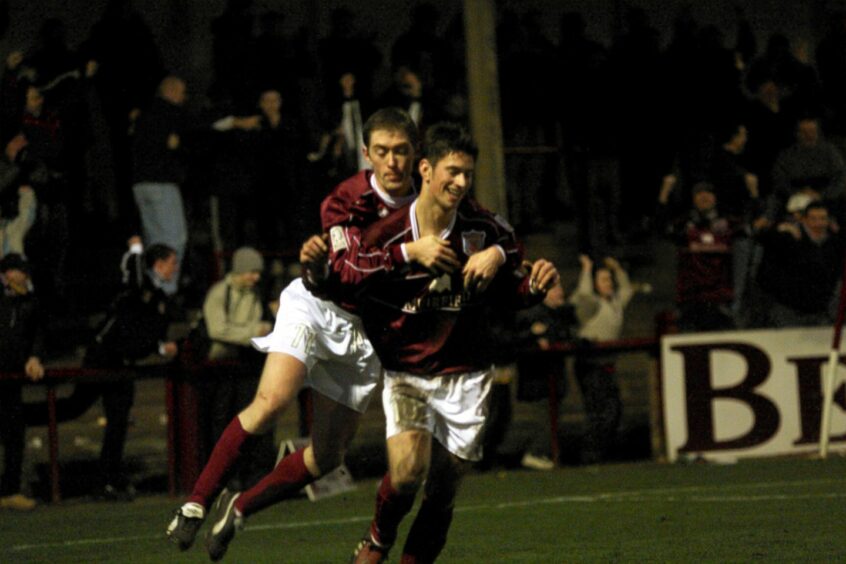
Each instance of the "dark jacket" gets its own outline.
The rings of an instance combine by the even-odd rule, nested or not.
[[[125,286],[113,302],[106,318],[98,329],[87,357],[87,364],[120,365],[131,365],[136,361],[158,352],[159,343],[167,340],[167,332],[170,319],[169,300],[161,288],[157,287],[149,273],[130,273],[125,279]],[[133,260],[128,263],[135,268],[140,267],[140,258],[136,264]]]
[[[0,274],[0,371],[7,372],[22,372],[27,361],[30,356],[42,356],[42,326],[37,297],[31,292],[20,296],[6,286],[5,280]]]
[[[132,149],[133,169],[133,182],[182,183],[185,178],[186,167],[183,157],[185,141],[186,121],[184,109],[159,98],[155,98],[150,107],[142,112],[136,123]],[[171,133],[179,136],[180,144],[177,149],[169,149],[167,143]]]
[[[831,234],[823,243],[816,243],[809,238],[805,230],[801,228],[801,237],[797,240],[790,234],[773,230],[763,236],[764,254],[758,273],[758,284],[777,302],[798,312],[809,314],[825,312],[833,298],[835,288],[840,277],[844,245],[842,236]]]

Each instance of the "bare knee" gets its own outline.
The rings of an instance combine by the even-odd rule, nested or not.
[[[269,392],[259,389],[255,397],[249,406],[243,410],[239,416],[245,429],[253,433],[259,434],[267,432],[272,428],[278,415],[283,411],[287,404],[285,395],[277,393]]]
[[[397,465],[391,472],[391,485],[398,491],[403,494],[412,494],[417,492],[421,487],[425,479],[427,470],[426,466],[422,461],[416,460],[409,460]]]

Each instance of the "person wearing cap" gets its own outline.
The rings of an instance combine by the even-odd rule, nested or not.
[[[21,485],[25,432],[22,396],[23,381],[19,378],[9,379],[10,375],[22,373],[28,380],[37,381],[43,377],[44,369],[41,363],[42,335],[38,304],[30,279],[29,264],[20,254],[11,253],[0,260],[0,348],[0,438],[4,451],[3,475],[0,481],[0,509],[32,510],[37,502],[21,493]]]
[[[209,444],[213,445],[231,419],[251,402],[255,390],[263,356],[251,346],[251,338],[268,335],[273,327],[269,320],[268,309],[263,302],[258,287],[264,268],[263,256],[252,247],[240,247],[233,255],[230,272],[207,291],[203,306],[203,315],[208,335],[211,341],[207,361],[238,360],[236,367],[226,366],[225,370],[217,371],[212,368],[200,384],[203,416],[209,423],[203,426],[209,434],[205,437]]]

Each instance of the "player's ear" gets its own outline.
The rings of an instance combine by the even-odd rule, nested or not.
[[[427,159],[424,158],[419,161],[419,171],[422,181],[426,182],[431,181],[432,171],[433,170],[431,164]]]

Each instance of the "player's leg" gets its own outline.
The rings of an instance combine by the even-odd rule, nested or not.
[[[353,563],[381,562],[385,560],[390,549],[396,540],[399,524],[412,508],[416,494],[426,477],[430,463],[432,446],[431,433],[424,430],[411,430],[401,432],[387,439],[387,450],[389,471],[384,476],[377,492],[374,517],[370,525],[368,533],[355,549]]]
[[[432,462],[427,477],[423,501],[407,538],[402,557],[403,563],[434,562],[445,545],[452,518],[454,502],[462,478],[471,463],[481,458],[481,451],[484,425],[488,410],[491,387],[491,374],[487,370],[464,374],[433,378],[417,385],[427,394],[429,411],[433,420]]]
[[[305,448],[297,451],[283,458],[272,471],[254,486],[240,495],[234,506],[241,516],[246,517],[268,506],[291,496],[313,481],[341,464],[346,450],[358,427],[361,414],[314,391],[313,396],[313,408],[314,412],[311,443]]]
[[[387,373],[384,379],[383,406],[386,417],[387,450],[389,471],[383,478],[376,497],[375,512],[368,533],[356,548],[354,562],[379,562],[385,559],[388,551],[396,539],[399,524],[412,507],[416,493],[422,484],[428,472],[432,450],[432,417],[427,402],[428,391],[415,388],[422,383],[419,378]]]
[[[438,441],[433,441],[432,461],[425,486],[423,500],[407,537],[401,560],[402,564],[420,564],[434,562],[445,545],[452,520],[455,498],[462,479],[470,466],[469,462],[461,459],[447,451]]]
[[[211,455],[195,485],[187,503],[178,509],[167,530],[169,536],[183,551],[191,546],[211,502],[221,491],[231,476],[239,460],[252,446],[261,434],[269,430],[277,415],[294,401],[305,379],[307,371],[305,364],[293,356],[283,353],[269,353],[266,360],[256,395],[251,404],[232,420],[216,443]]]
[[[305,379],[307,370],[304,364],[292,356],[282,353],[270,353],[267,357],[254,400],[232,420],[218,440],[209,460],[194,487],[190,500],[205,507],[215,498],[227,481],[236,462],[255,440],[257,436],[269,431],[278,415],[293,402]]]

